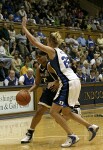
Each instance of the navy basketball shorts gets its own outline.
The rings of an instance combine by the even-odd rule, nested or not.
[[[56,92],[52,92],[51,90],[46,88],[43,92],[40,98],[40,100],[38,104],[40,104],[46,106],[48,108],[50,108],[52,105],[53,100],[56,94]]]

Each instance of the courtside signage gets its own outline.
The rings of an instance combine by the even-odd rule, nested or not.
[[[16,101],[16,94],[20,91],[6,91],[8,92],[4,91],[6,92],[0,92],[0,114],[9,114],[14,113],[27,112],[35,110],[34,109],[34,103],[33,96],[33,92],[31,92],[30,96],[31,94],[31,100],[29,104],[25,106],[20,106]]]

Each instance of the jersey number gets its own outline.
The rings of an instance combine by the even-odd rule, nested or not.
[[[61,59],[62,59],[64,64],[66,68],[69,68],[69,61],[68,57],[64,56],[62,56]]]
[[[63,101],[59,101],[59,103],[62,107],[64,103]]]

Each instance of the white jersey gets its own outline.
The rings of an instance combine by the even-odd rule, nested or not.
[[[58,104],[56,105],[61,105],[63,107],[69,107],[67,106],[73,107],[78,103],[78,99],[80,92],[81,86],[80,81],[76,74],[74,72],[70,67],[70,62],[67,55],[61,50],[59,48],[55,48],[56,54],[53,60],[50,60],[50,63],[51,65],[54,69],[58,76],[59,80],[59,87],[55,97],[54,98],[54,103]]]
[[[57,48],[55,48],[56,54],[55,58],[52,60],[50,60],[50,63],[52,67],[53,67],[56,72],[58,76],[62,81],[66,79],[65,78],[71,81],[72,80],[78,79],[77,75],[76,75],[72,69],[70,67],[70,62],[68,57],[61,49]]]

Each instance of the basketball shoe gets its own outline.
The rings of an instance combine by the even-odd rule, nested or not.
[[[99,129],[99,127],[98,126],[93,124],[94,125],[92,125],[88,127],[89,135],[89,140],[90,142],[93,138],[94,140],[94,136],[95,137],[97,132]]]
[[[78,105],[74,106],[74,108],[72,109],[72,113],[73,112],[81,116],[81,109],[79,105]]]
[[[21,144],[30,143],[31,142],[34,130],[31,130],[29,129],[26,134],[25,139],[24,137],[21,141]]]
[[[67,139],[64,144],[61,145],[61,147],[65,147],[63,148],[70,147],[71,146],[79,141],[79,137],[76,135],[68,135]]]

